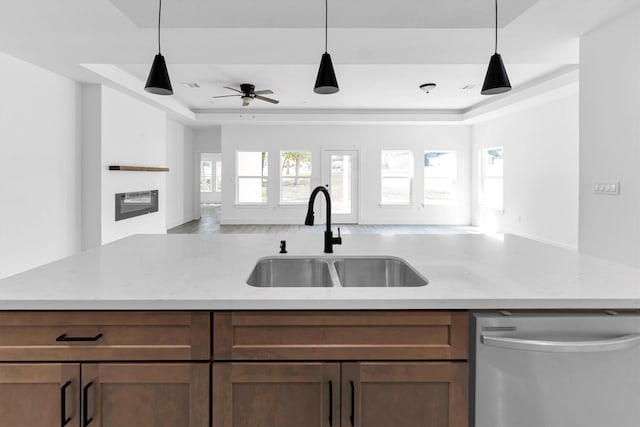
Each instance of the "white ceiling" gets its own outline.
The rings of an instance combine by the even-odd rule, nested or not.
[[[347,109],[429,109],[460,110],[482,101],[485,97],[479,94],[487,65],[475,64],[461,64],[456,66],[427,64],[398,66],[386,64],[378,65],[335,65],[340,91],[334,95],[318,95],[312,91],[317,71],[317,65],[193,65],[175,64],[169,67],[175,95],[195,110],[222,109],[226,110],[241,107],[240,97],[213,99],[212,95],[229,95],[234,94],[222,86],[239,87],[241,83],[253,83],[257,89],[271,89],[275,94],[266,96],[282,101],[277,105],[255,101],[251,107],[272,111],[280,109],[330,109],[334,108]],[[509,76],[513,85],[518,86],[540,76],[547,75],[558,67],[554,64],[536,64],[532,65],[514,64],[509,67]],[[137,64],[120,66],[125,70],[142,80],[147,78],[150,66]],[[437,88],[427,95],[418,88],[421,83],[437,82]],[[182,82],[198,82],[200,89],[193,89],[183,86]],[[463,90],[466,85],[475,85],[473,89]]]
[[[228,93],[221,87],[253,82],[260,89],[272,89],[280,104],[254,103],[252,109],[271,113],[321,110],[396,111],[466,111],[487,103],[488,98],[479,95],[479,88],[465,91],[462,86],[482,83],[488,60],[493,52],[493,0],[343,0],[330,2],[329,51],[332,55],[341,91],[334,95],[316,95],[312,89],[324,45],[322,1],[278,0],[163,0],[162,52],[166,58],[175,93],[172,98],[149,95],[142,91],[149,68],[157,49],[155,22],[157,15],[157,0],[29,0],[2,0],[3,11],[0,15],[0,51],[80,81],[108,84],[190,121],[194,112],[244,111],[235,97],[212,101],[211,97]],[[633,8],[640,7],[640,0],[500,0],[501,24],[499,50],[505,61],[514,89],[511,93],[489,98],[495,100],[511,96],[521,87],[529,87],[579,63],[579,36]],[[433,81],[439,86],[429,96],[418,90],[419,84]],[[187,89],[180,82],[198,82],[202,89]]]
[[[328,3],[331,28],[488,28],[494,25],[494,7],[492,1],[466,0],[395,0],[333,0]],[[234,0],[225,2],[206,0],[164,0],[163,5],[163,27],[170,28],[305,28],[324,27],[325,2],[321,0],[310,1],[298,0]],[[131,21],[141,28],[157,26],[158,0],[111,0]],[[539,0],[510,0],[500,2],[500,26],[506,25]]]

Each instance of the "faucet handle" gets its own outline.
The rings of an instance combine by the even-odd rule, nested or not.
[[[342,243],[342,239],[340,233],[340,227],[338,227],[338,237],[332,237],[332,243],[334,244],[341,245]]]

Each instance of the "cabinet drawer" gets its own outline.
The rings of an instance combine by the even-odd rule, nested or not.
[[[466,360],[468,355],[468,316],[466,312],[435,311],[334,311],[293,312],[215,312],[213,325],[214,331],[214,360],[433,360]]]
[[[174,360],[210,360],[210,313],[204,312],[0,312],[0,361],[47,361]]]

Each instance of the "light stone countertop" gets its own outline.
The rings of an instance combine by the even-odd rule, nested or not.
[[[7,278],[0,280],[0,310],[140,310],[325,309],[582,309],[590,308],[640,309],[640,270],[511,235],[404,235],[344,234],[342,246],[335,246],[333,256],[385,255],[403,258],[431,282],[427,286],[402,288],[257,288],[247,285],[246,281],[257,260],[266,256],[324,256],[322,233],[300,233],[288,235],[259,234],[171,235],[137,235]],[[278,255],[280,240],[287,240],[288,255]]]

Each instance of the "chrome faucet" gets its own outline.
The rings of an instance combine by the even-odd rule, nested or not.
[[[305,225],[310,226],[314,225],[314,215],[313,208],[316,196],[320,191],[324,194],[326,201],[327,211],[326,226],[326,230],[324,234],[324,253],[333,253],[333,245],[336,244],[341,245],[342,241],[340,234],[340,229],[338,226],[338,237],[333,237],[331,226],[331,202],[330,195],[327,189],[322,186],[318,186],[312,191],[308,205],[308,209],[305,221]]]

